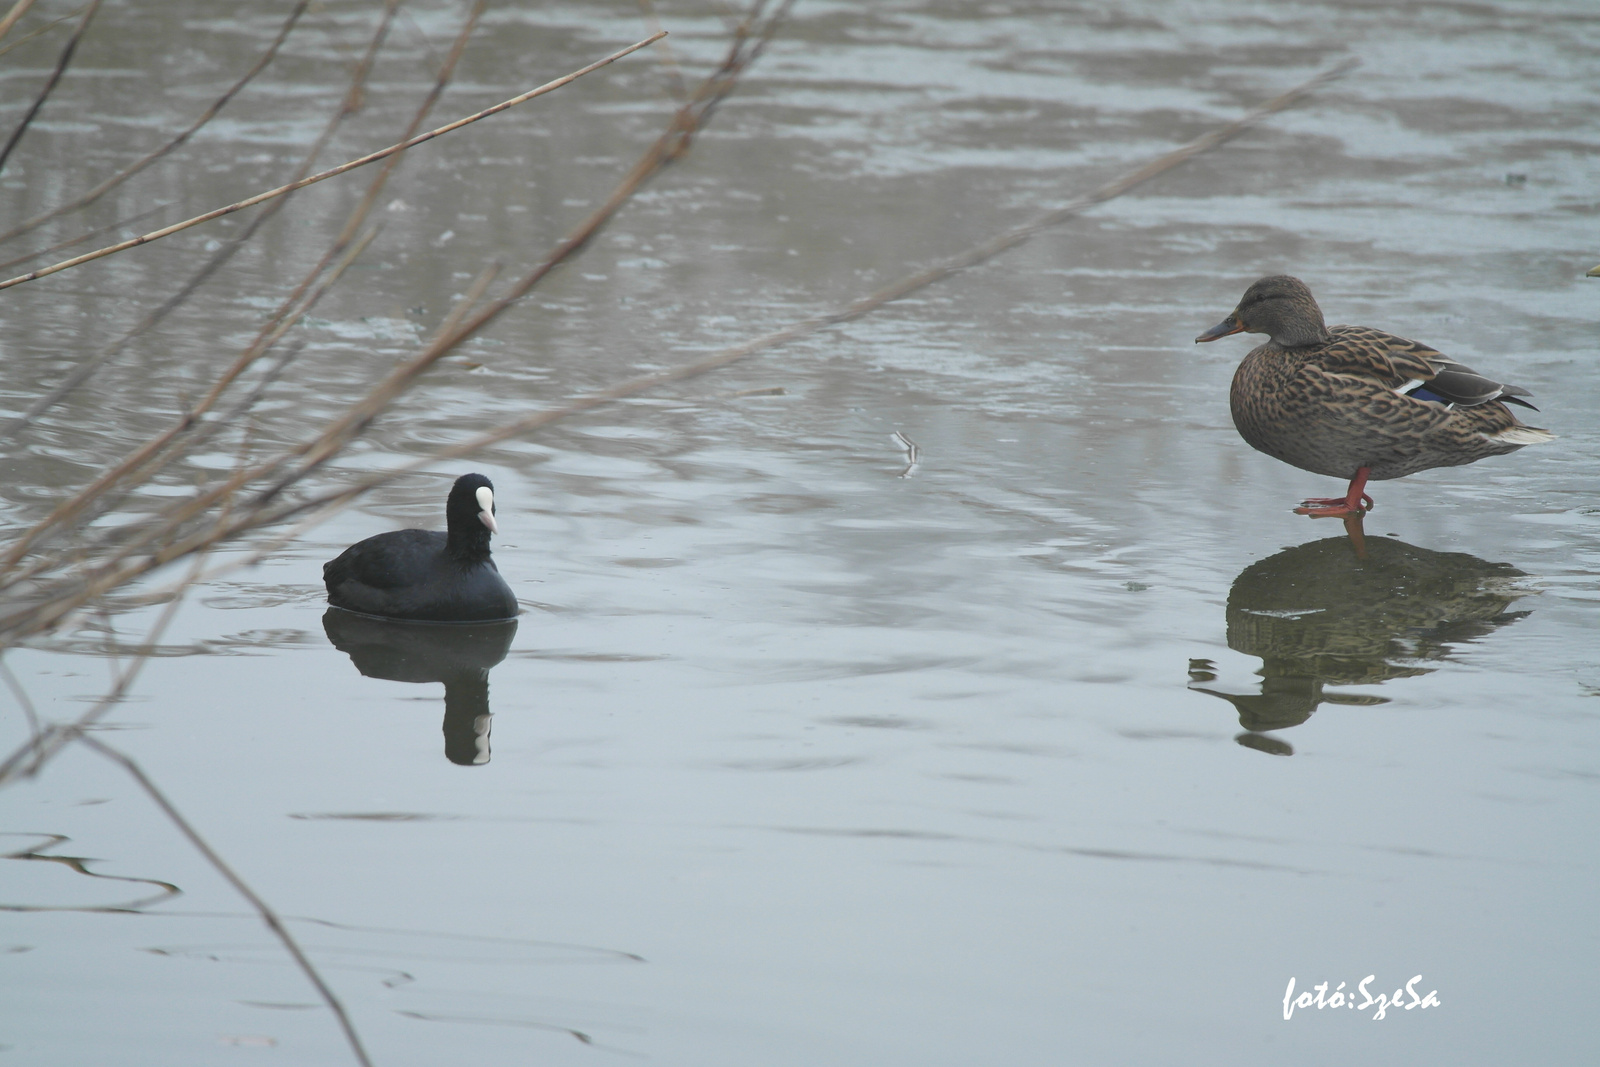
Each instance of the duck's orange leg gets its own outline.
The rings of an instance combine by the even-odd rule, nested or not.
[[[1296,513],[1316,517],[1341,517],[1362,515],[1374,507],[1373,499],[1363,491],[1371,471],[1368,467],[1361,467],[1350,481],[1346,496],[1342,498],[1311,498],[1305,500],[1295,509]]]

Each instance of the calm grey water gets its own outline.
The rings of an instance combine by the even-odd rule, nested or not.
[[[1574,1063],[1594,1060],[1600,631],[1600,281],[1581,277],[1600,257],[1600,11],[1584,0],[1514,3],[850,4],[807,1],[698,145],[578,260],[435,373],[317,483],[328,487],[638,371],[676,364],[829,307],[1086,191],[1352,54],[1364,67],[1219,151],[987,265],[855,324],[387,487],[264,561],[196,590],[105,737],[126,748],[303,939],[381,1063],[939,1064]],[[262,925],[117,768],[78,750],[4,796],[0,904],[1,973],[6,1064],[348,1064],[335,1023]],[[412,155],[385,199],[383,235],[295,337],[307,345],[247,430],[258,448],[296,440],[416,346],[488,260],[523,268],[601,200],[670,113],[660,47]],[[1292,515],[1299,497],[1343,488],[1250,451],[1231,428],[1225,395],[1245,339],[1191,345],[1264,272],[1304,277],[1332,320],[1390,328],[1531,389],[1556,443],[1378,486],[1362,561],[1337,523]],[[1,449],[0,510],[15,530],[154,431],[251,337],[360,194],[356,176],[306,193],[182,313]],[[288,8],[112,2],[102,11],[71,72],[0,178],[8,223],[80,192],[184,125],[251,62]],[[434,642],[325,617],[319,565],[353,540],[402,525],[439,525],[449,477],[470,468],[495,479],[502,531],[496,557],[526,609],[516,628]],[[333,2],[312,12],[280,61],[181,154],[17,253],[172,200],[172,219],[283,181],[339,97],[377,6]],[[0,294],[0,414],[12,415],[152,307],[233,221]],[[440,122],[505,98],[649,33],[635,4],[496,5],[437,114]],[[394,139],[458,26],[457,4],[404,6],[363,110],[322,158],[336,163]],[[71,718],[106,688],[108,624],[93,621],[5,656],[41,716]],[[1287,983],[1357,986],[1415,985],[1437,1008],[1282,1010]],[[675,60],[697,72],[723,48],[717,7],[662,2]],[[60,30],[0,59],[8,129],[55,59]],[[164,500],[235,462],[234,437],[144,494]],[[155,615],[115,614],[115,639],[135,644]],[[4,746],[27,736],[7,695]]]

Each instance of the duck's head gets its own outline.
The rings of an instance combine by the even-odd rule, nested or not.
[[[470,529],[480,524],[492,533],[499,533],[494,514],[495,509],[492,482],[482,474],[473,473],[459,477],[454,484],[447,500],[447,524],[450,529]]]
[[[1325,342],[1328,336],[1322,314],[1308,287],[1296,277],[1278,275],[1261,278],[1248,288],[1235,309],[1225,320],[1196,338],[1196,343],[1207,342],[1239,332],[1264,333],[1279,347],[1293,347]]]

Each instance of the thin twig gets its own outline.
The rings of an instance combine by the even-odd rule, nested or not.
[[[275,345],[288,329],[310,311],[336,280],[378,234],[375,228],[359,238],[355,236],[375,206],[382,191],[404,157],[397,153],[386,161],[330,246],[297,286],[268,317],[257,338],[213,386],[204,400],[189,416],[190,420],[209,409],[238,376]],[[478,0],[468,15],[429,93],[418,107],[400,140],[406,141],[416,133],[449,84],[455,68],[486,7],[487,0]],[[354,80],[341,116],[349,114],[360,98],[359,87],[364,84],[377,50],[376,37],[360,67],[361,75]],[[397,0],[390,0],[381,33],[385,35],[397,7]],[[338,260],[331,276],[323,281],[313,296],[306,298],[306,292]],[[146,480],[165,464],[155,464],[141,476]],[[209,430],[214,431],[227,420],[214,421]],[[203,431],[198,435],[202,440],[210,435]]]
[[[340,262],[297,307],[263,330],[255,342],[235,362],[200,402],[186,409],[176,424],[147,442],[98,478],[86,489],[57,507],[45,520],[31,529],[0,561],[0,576],[17,563],[43,534],[71,520],[103,493],[141,470],[176,438],[196,425],[198,421],[218,400],[227,386],[256,358],[267,350],[301,319],[341,277],[345,269],[361,254],[376,235],[375,230],[352,246]],[[237,487],[230,482],[215,498],[220,499]],[[124,555],[146,542],[136,540],[122,550]]]
[[[380,410],[429,367],[460,342],[483,328],[563,261],[584,247],[599,229],[650,176],[687,150],[688,140],[699,121],[699,114],[733,88],[729,70],[748,59],[742,48],[742,39],[717,73],[707,80],[701,94],[678,112],[665,134],[654,144],[610,198],[556,248],[528,277],[455,330],[441,335],[412,361],[398,369],[341,419],[332,424],[318,438],[292,453],[308,457],[298,472],[285,478],[264,495],[268,498],[321,463],[372,420]],[[193,411],[177,425],[146,444],[71,499],[64,502],[15,542],[0,560],[0,575],[16,565],[45,531],[69,521],[99,495],[147,461],[193,423]],[[201,497],[195,505],[238,488],[239,483],[233,480]],[[208,406],[218,393],[221,382],[202,404]],[[249,352],[234,364],[237,369],[251,356]],[[261,349],[259,342],[250,351]]]
[[[345,255],[360,227],[370,214],[388,181],[404,157],[396,153],[388,159],[369,185],[368,189],[339,232],[316,264],[267,319],[256,340],[217,381],[199,407],[201,412],[209,408],[243,371],[273,346],[293,322],[303,317],[316,302],[315,298],[301,303],[305,293],[332,263],[343,255],[337,270],[341,273],[359,254],[359,249]],[[451,80],[456,66],[486,6],[486,0],[478,0],[469,14],[429,93],[415,112],[400,141],[408,140],[419,129]],[[377,231],[370,231],[360,242],[362,248],[374,238]],[[326,292],[329,284],[324,284],[318,293]],[[349,101],[357,99],[353,89]],[[145,477],[159,468],[157,464]],[[389,11],[396,9],[392,2]]]
[[[434,343],[445,337],[456,333],[460,324],[473,307],[477,305],[502,269],[502,263],[492,262],[483,269],[441,322],[435,333]]]
[[[234,213],[383,159],[560,88],[582,76],[609,64],[666,36],[664,31],[605,57],[581,69],[488,108],[408,140],[348,162],[339,166],[132,239],[0,282],[0,290],[28,282],[166,237],[197,225]]]
[[[61,52],[56,65],[46,83],[0,152],[0,171],[4,168],[6,162],[13,150],[56,87],[70,63],[82,37],[98,10],[102,0],[91,0],[71,37]]]
[[[743,23],[721,65],[705,80],[695,94],[677,111],[664,134],[649,148],[602,205],[557,244],[548,257],[501,296],[470,317],[454,330],[440,335],[411,362],[399,368],[304,450],[305,462],[260,496],[262,504],[318,467],[370,424],[374,418],[420,375],[461,342],[481,331],[570,257],[585,247],[644,184],[688,151],[694,137],[718,105],[733,90],[739,76],[756,59],[794,0],[785,0],[750,46],[749,22]],[[758,1],[751,18],[765,5]]]
[[[674,99],[681,101],[688,99],[688,88],[674,50],[670,42],[665,42],[658,50],[661,67],[665,74],[669,89]],[[640,6],[648,27],[652,32],[665,30],[652,0],[639,0]]]
[[[84,243],[102,235],[144,220],[175,205],[179,201],[163,201],[135,215],[120,219],[44,248],[22,254],[0,263],[0,272],[26,262],[59,252]]]
[[[44,728],[37,737],[12,752],[0,765],[0,788],[17,778],[35,776],[51,758],[69,744],[83,737],[86,731],[123,700],[145,664],[153,654],[182,601],[183,594],[203,572],[204,556],[200,556],[152,626],[143,644],[136,650],[128,668],[117,677],[111,689],[75,721],[68,724],[52,724]]]
[[[115,485],[127,486],[126,480],[142,468],[147,479],[160,468],[149,463],[175,438],[192,428],[223,392],[297,321],[309,311],[360,251],[344,256],[336,273],[307,298],[305,293],[334,257],[347,250],[349,233],[369,212],[400,158],[397,154],[381,171],[332,246],[262,326],[252,344],[228,367],[199,405],[184,412],[178,423],[124,460],[46,518],[0,560],[0,574],[4,574],[22,557],[15,552],[20,547],[24,553],[47,528],[68,520]],[[237,250],[266,218],[259,215],[236,240],[226,247],[178,293],[149,315],[117,344],[101,352],[6,428],[10,429],[37,416],[45,407],[85,380],[93,370],[138,335],[152,327],[197,287],[222,260]],[[468,17],[443,70],[410,124],[408,135],[416,129],[442,93],[483,9],[481,0]],[[309,169],[315,157],[349,111],[342,107],[304,161],[301,173]],[[347,102],[355,98],[355,85],[365,80],[376,53],[377,34],[355,74]],[[266,210],[276,211],[286,202],[280,199]],[[385,26],[393,11],[393,5],[386,11]],[[374,237],[369,233],[361,248]]]
[[[267,476],[298,455],[305,458],[298,471],[257,494],[249,507],[261,512],[277,493],[321,464],[370,423],[379,411],[440,357],[493,320],[558,265],[581,250],[620,207],[649,178],[686,152],[705,115],[734,88],[739,75],[770,38],[775,26],[771,21],[755,35],[746,28],[736,35],[727,57],[691,100],[673,116],[666,132],[648,149],[611,197],[508,293],[435,342],[384,381],[364,400],[314,439],[252,471],[239,471],[219,485],[168,509],[141,534],[83,576],[66,579],[66,588],[0,620],[0,645],[53,625],[78,607],[139,576],[198,550],[200,544],[215,544],[238,535],[247,526],[234,521],[187,534],[152,550],[145,547],[172,535],[218,500],[229,496],[254,479]],[[0,569],[13,566],[45,530],[77,513],[112,481],[131,467],[127,460],[34,527],[0,562]],[[131,462],[136,465],[155,453],[175,431],[171,431],[140,449]],[[53,563],[43,559],[21,573],[10,575],[7,585],[50,568]],[[783,3],[774,19],[782,16],[790,4]]]
[[[341,113],[345,116],[357,113],[364,106],[368,75],[392,26],[399,4],[399,0],[384,0],[384,11],[376,32],[370,40],[367,49],[357,64],[359,76],[353,77],[341,106]]]
[[[140,560],[100,570],[85,588],[69,592],[20,616],[0,621],[0,640],[12,641],[109,589],[136,578],[172,560],[257,529],[348,502],[376,486],[429,465],[467,455],[582,412],[674,382],[691,378],[832,325],[856,319],[884,304],[1000,253],[1052,225],[1123,193],[1225,142],[1264,116],[1286,107],[1317,87],[1353,68],[1354,62],[1346,62],[1261,105],[1242,117],[1084,196],[925,271],[918,272],[832,313],[820,315],[685,365],[631,379],[554,409],[538,412],[406,464],[367,476],[352,484],[274,508],[260,507],[288,482],[270,488],[232,524],[189,535]],[[457,331],[463,336],[496,307],[492,305]],[[337,422],[322,438],[343,435],[352,429]],[[680,130],[684,112],[680,110],[668,135]],[[645,154],[648,160],[662,146],[660,142]]]
[[[36,743],[41,734],[40,722],[35,708],[26,691],[2,658],[0,658],[0,680],[4,681],[21,708],[28,723],[31,744]]]
[[[252,906],[268,928],[279,940],[336,1018],[357,1061],[364,1067],[371,1067],[371,1063],[358,1033],[343,1004],[323,978],[273,909],[211,847],[132,758],[92,736],[83,736],[82,742],[98,753],[121,766],[138,784],[213,868]]]
[[[799,339],[836,324],[853,321],[893,301],[996,256],[1047,229],[1128,191],[1228,141],[1266,116],[1286,108],[1320,86],[1348,72],[1358,64],[1352,58],[1251,110],[1246,115],[1045,214],[955,255],[930,268],[909,275],[835,311],[820,314],[682,366],[636,377],[555,408],[533,413],[412,462],[369,477],[346,489],[329,491],[294,508],[295,513],[343,499],[352,490],[359,494],[398,475],[441,461],[459,458],[523,435],[576,414],[668,384],[702,375],[761,352]]]
[[[106,193],[130,179],[164,156],[179,148],[214,117],[252,80],[272,61],[311,0],[299,0],[274,39],[253,66],[218,98],[188,127],[162,146],[149,153],[120,172],[107,178],[79,197],[19,224],[0,235],[1,244],[31,231],[57,217],[92,204]]]
[[[78,8],[58,18],[43,24],[31,30],[17,39],[0,48],[0,58],[18,48],[35,38],[49,32],[64,23],[68,22],[82,14],[84,8]],[[0,38],[10,29],[9,15],[8,20],[4,26],[0,28]],[[32,0],[27,0],[27,6],[31,6]]]
[[[240,232],[224,242],[219,249],[174,292],[118,339],[82,362],[48,393],[31,404],[26,411],[0,428],[0,437],[14,436],[85,381],[102,366],[120,356],[133,341],[156,327],[224,266],[289,202],[286,196],[275,200],[248,222]],[[368,78],[394,15],[394,6],[390,3],[369,41],[361,59],[355,64],[345,97],[303,157],[294,174],[295,181],[305,178],[319,156],[351,113],[349,102],[358,96],[358,89]],[[277,316],[281,314],[326,265],[325,260],[278,309]],[[262,328],[262,334],[269,332],[277,320],[271,317]]]
[[[477,0],[467,16],[435,78],[433,86],[417,109],[400,139],[402,143],[414,137],[443,94],[453,77],[455,69],[487,6],[488,0]],[[365,194],[324,256],[321,265],[325,266],[343,250],[363,224],[404,156],[397,153],[389,158],[370,184]]]
[[[17,0],[0,22],[0,38],[4,38],[18,21],[32,6],[35,0]]]

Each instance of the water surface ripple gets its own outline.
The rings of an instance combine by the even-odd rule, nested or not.
[[[382,1064],[610,1062],[619,1053],[680,1065],[1593,1063],[1599,793],[1600,377],[1596,373],[1600,240],[1600,12],[1587,0],[1444,2],[802,3],[791,23],[698,143],[581,256],[426,380],[318,478],[328,487],[635,373],[682,363],[831,307],[1069,200],[1351,55],[1362,67],[1233,142],[1000,258],[855,323],[390,486],[274,554],[195,593],[108,727],[224,856],[293,923]],[[267,1043],[298,1064],[350,1063],[333,1023],[277,944],[116,767],[75,752],[6,795],[2,902],[70,908],[5,916],[6,1055],[18,1064],[230,1062]],[[600,201],[670,114],[669,69],[659,48],[411,155],[384,199],[384,233],[294,336],[304,346],[252,417],[125,504],[121,522],[332,416],[430,334],[487,261],[520,273]],[[1304,277],[1331,319],[1391,329],[1532,390],[1553,444],[1379,486],[1362,559],[1336,524],[1292,515],[1295,501],[1341,488],[1251,451],[1230,426],[1227,387],[1245,340],[1192,345],[1258,275]],[[195,300],[0,449],[0,521],[17,531],[163,426],[251,337],[359,196],[360,181],[305,192]],[[285,12],[107,2],[71,71],[0,176],[3,216],[17,221],[77,195],[184,125],[254,60]],[[404,525],[437,526],[449,478],[470,467],[494,478],[502,532],[495,556],[525,609],[513,634],[442,645],[325,622],[319,565],[353,540]],[[185,149],[17,254],[172,200],[195,212],[282,182],[342,91],[378,8],[317,5],[274,65]],[[239,222],[225,222],[0,294],[0,420],[16,414],[133,324]],[[493,5],[437,115],[475,111],[649,33],[635,3]],[[36,713],[53,721],[81,714],[151,625],[156,608],[120,607],[5,657]],[[403,5],[364,106],[322,158],[331,164],[394,140],[457,28],[458,4]],[[1355,984],[1391,990],[1419,974],[1437,1009],[1282,1011],[1285,985]],[[717,7],[660,2],[675,61],[695,73],[724,48]],[[8,54],[1,109],[15,122],[59,54],[60,30]],[[84,874],[182,893],[121,914],[117,887]],[[27,716],[7,704],[6,747],[27,737]]]

